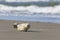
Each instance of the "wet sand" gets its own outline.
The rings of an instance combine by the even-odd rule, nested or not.
[[[27,22],[30,23],[31,27],[28,31],[29,32],[23,32],[15,31],[17,30],[12,27],[13,23],[18,22],[19,23],[23,23],[27,21],[16,21],[4,20],[0,20],[0,40],[60,40],[60,24],[53,23],[49,23],[39,22]]]

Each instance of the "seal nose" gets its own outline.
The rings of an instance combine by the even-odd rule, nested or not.
[[[13,28],[17,28],[17,25],[13,25]]]

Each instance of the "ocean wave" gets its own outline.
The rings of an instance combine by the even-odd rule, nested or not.
[[[60,18],[60,5],[58,5],[51,7],[53,6],[41,7],[33,5],[27,6],[20,6],[14,7],[12,6],[0,5],[0,16],[36,16],[40,17],[38,16],[47,17],[53,17],[57,18],[55,17]]]
[[[7,11],[10,12],[12,11],[13,12],[17,11],[15,12],[25,12],[38,13],[52,13],[52,14],[56,13],[60,13],[60,5],[58,5],[51,7],[53,6],[41,7],[33,5],[27,6],[19,6],[15,7],[3,5],[0,4],[0,11],[5,12]]]
[[[0,19],[4,19],[13,20],[22,20],[26,21],[30,20],[31,21],[35,21],[48,22],[59,22],[60,24],[60,5],[58,5],[51,7],[53,6],[42,7],[33,5],[27,6],[18,6],[12,7],[14,6],[1,5],[0,3]]]

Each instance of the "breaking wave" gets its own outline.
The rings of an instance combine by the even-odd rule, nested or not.
[[[47,22],[55,22],[53,23],[57,22],[55,23],[60,23],[60,5],[52,6],[41,7],[39,6],[34,5],[26,6],[14,6],[16,7],[12,6],[9,6],[0,4],[0,19],[4,19],[5,21],[5,19],[10,20],[19,20],[30,21],[34,21]]]
[[[42,7],[37,6],[33,5],[27,6],[19,6],[15,7],[11,6],[3,5],[0,4],[0,15],[10,15],[8,14],[12,15],[10,14],[16,15],[20,15],[18,14],[23,15],[21,14],[26,15],[24,14],[28,15],[37,14],[35,15],[39,14],[37,15],[41,14],[39,15],[43,14],[45,16],[46,15],[47,16],[51,15],[49,16],[54,16],[58,17],[59,16],[60,18],[60,5],[53,6],[52,8],[52,6]]]
[[[19,6],[15,7],[3,5],[0,5],[0,11],[4,11],[2,10],[9,11],[15,11],[13,10],[17,11],[21,11],[19,12],[24,11],[35,13],[33,12],[38,13],[60,13],[60,5],[58,5],[51,7],[53,6],[41,7],[33,5],[29,6]]]

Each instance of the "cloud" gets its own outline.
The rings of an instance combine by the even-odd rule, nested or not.
[[[26,2],[37,1],[51,1],[49,0],[4,0],[7,2]]]

